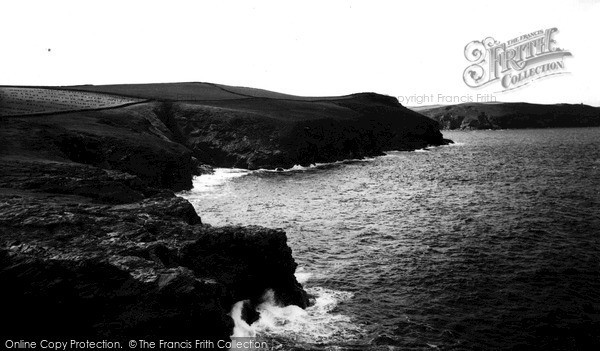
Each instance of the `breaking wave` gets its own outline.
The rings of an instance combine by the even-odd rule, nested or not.
[[[329,343],[345,343],[349,341],[358,339],[363,333],[362,327],[354,322],[349,316],[335,312],[336,307],[341,303],[352,299],[353,293],[318,287],[310,287],[305,289],[309,295],[314,296],[314,304],[305,309],[293,305],[287,306],[282,306],[277,303],[272,290],[267,290],[262,298],[262,303],[258,305],[256,309],[260,316],[258,320],[250,325],[242,319],[242,311],[245,301],[239,301],[233,306],[230,314],[234,321],[235,325],[232,337],[256,337],[277,339],[284,342],[288,345],[293,344],[300,345]],[[296,275],[304,282],[310,278],[310,273],[301,272]]]
[[[213,191],[217,188],[225,183],[230,180],[248,175],[252,172],[248,170],[235,168],[215,168],[214,173],[202,175],[194,178],[193,183],[193,192],[199,192],[201,193]]]

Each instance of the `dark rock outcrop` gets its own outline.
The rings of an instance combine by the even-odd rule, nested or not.
[[[0,189],[0,276],[4,297],[2,335],[19,336],[65,336],[80,335],[117,338],[170,336],[174,337],[203,336],[224,339],[231,334],[232,322],[228,314],[233,303],[240,300],[260,298],[267,288],[273,289],[280,302],[306,307],[308,300],[306,294],[294,278],[295,264],[284,232],[258,227],[233,227],[215,228],[203,224],[190,203],[168,191],[138,189],[143,199],[124,203],[123,199],[96,198],[87,194],[66,194],[65,189],[31,187],[26,180],[46,176],[36,173],[39,165],[21,161],[17,166],[12,162],[11,171],[18,167],[27,175],[21,187],[8,187],[5,181]],[[109,178],[112,183],[131,179],[126,174],[103,174],[104,170],[96,170],[99,179]],[[95,179],[86,165],[81,165],[82,172],[91,183]],[[121,185],[123,189],[131,189],[126,182]],[[14,171],[11,182],[17,182]]]
[[[447,130],[456,129],[505,129],[538,128],[583,127],[589,127],[600,126],[600,108],[579,104],[561,104],[549,105],[522,103],[467,103],[458,105],[438,106],[430,108],[424,107],[417,109],[418,112],[438,122],[439,128]]]

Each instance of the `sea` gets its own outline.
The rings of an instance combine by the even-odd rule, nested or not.
[[[193,190],[179,194],[191,201],[204,222],[213,225],[257,225],[284,229],[298,267],[296,276],[313,299],[313,305],[304,310],[296,306],[277,306],[270,291],[266,290],[259,320],[249,326],[239,318],[239,303],[232,310],[238,336],[255,336],[271,342],[274,349],[295,350],[600,350],[600,128],[506,130],[444,131],[444,137],[454,140],[455,144],[407,152],[389,151],[385,156],[300,167],[279,172],[268,170],[216,169],[214,174],[195,177]]]

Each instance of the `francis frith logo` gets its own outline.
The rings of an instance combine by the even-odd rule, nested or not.
[[[463,74],[464,81],[469,87],[478,88],[494,83],[499,83],[504,91],[524,86],[538,79],[553,75],[566,73],[565,69],[564,58],[572,55],[569,51],[559,48],[554,37],[558,29],[553,28],[528,33],[502,43],[490,37],[480,41],[472,41],[465,46],[465,57],[471,63],[465,70]]]

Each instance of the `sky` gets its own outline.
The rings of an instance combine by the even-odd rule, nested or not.
[[[369,91],[395,96],[405,105],[445,103],[449,99],[463,99],[489,96],[498,101],[523,101],[539,103],[585,103],[600,107],[600,47],[597,43],[600,32],[600,1],[589,0],[501,1],[351,1],[345,0],[313,1],[46,1],[9,0],[0,2],[0,85],[62,85],[178,82],[199,81],[260,88],[304,96],[340,95]],[[465,47],[469,42],[490,37],[503,42],[523,34],[554,27],[560,31],[554,36],[558,46],[571,52],[572,56],[564,59],[566,73],[538,80],[519,89],[506,91],[498,84],[481,89],[470,88],[463,82],[463,72],[470,64],[464,56]]]

